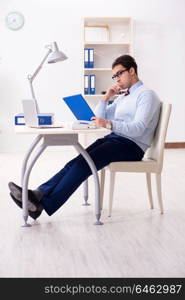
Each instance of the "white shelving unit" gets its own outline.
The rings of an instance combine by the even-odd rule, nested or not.
[[[84,28],[84,48],[94,48],[94,68],[84,68],[83,75],[90,74],[95,74],[96,78],[96,91],[95,95],[83,95],[87,100],[91,99],[97,99],[103,96],[102,92],[106,91],[108,87],[113,84],[112,78],[112,71],[111,66],[113,61],[119,56],[124,54],[128,54],[133,55],[133,25],[132,18],[128,17],[86,17],[83,24]],[[85,38],[85,26],[106,27],[108,31],[108,37],[106,42],[98,40],[86,41]],[[84,84],[83,86],[83,94],[84,92]]]

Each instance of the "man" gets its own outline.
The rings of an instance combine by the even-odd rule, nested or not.
[[[160,101],[156,94],[151,90],[146,88],[138,78],[137,69],[137,65],[133,57],[128,55],[124,55],[117,58],[112,65],[113,80],[115,80],[115,84],[108,89],[105,95],[96,108],[96,117],[93,117],[93,121],[100,127],[105,127],[110,129],[111,133],[97,140],[86,149],[96,166],[98,171],[110,163],[118,161],[141,161],[146,150],[151,144],[154,132],[158,121],[160,110]],[[36,220],[40,215],[43,209],[50,215],[57,211],[80,185],[85,180],[91,175],[91,171],[88,165],[82,156],[78,155],[77,157],[70,161],[56,174],[46,182],[41,185],[35,190],[29,190],[28,195],[29,209],[29,215]],[[9,185],[11,197],[18,206],[22,208],[22,189],[14,183],[10,181]],[[117,96],[113,103],[109,105],[109,100],[112,100],[121,90],[126,90],[125,94]]]

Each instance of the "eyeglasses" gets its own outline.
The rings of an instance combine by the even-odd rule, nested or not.
[[[118,71],[115,75],[112,76],[112,79],[115,80],[121,76],[124,72],[128,71],[128,69],[126,69]]]

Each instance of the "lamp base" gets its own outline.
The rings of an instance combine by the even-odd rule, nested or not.
[[[52,125],[54,122],[54,114],[52,113],[39,113],[38,115],[39,125]],[[15,125],[25,125],[24,113],[20,113],[15,115],[14,120]]]

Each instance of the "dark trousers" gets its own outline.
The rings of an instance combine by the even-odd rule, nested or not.
[[[62,169],[50,179],[46,182],[37,188],[45,195],[41,200],[43,206],[48,215],[51,215],[59,209],[67,200],[81,184],[84,181],[92,174],[90,167],[82,156],[83,155],[79,155],[73,159],[66,164],[63,169]],[[97,140],[86,149],[86,150],[92,159],[98,171],[103,168],[107,165],[112,162],[123,161],[141,161],[144,155],[144,151],[137,145],[132,141],[126,138],[117,135],[113,133]]]

